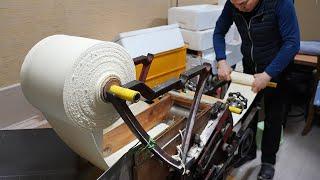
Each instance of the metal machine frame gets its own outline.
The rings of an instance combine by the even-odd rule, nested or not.
[[[160,148],[155,142],[150,150],[153,154],[175,170],[180,177],[184,177],[189,176],[184,174],[186,168],[195,168],[194,176],[203,179],[218,179],[231,167],[235,152],[240,149],[240,155],[244,155],[248,150],[252,141],[252,130],[248,127],[257,112],[257,107],[250,108],[251,110],[246,116],[239,131],[237,133],[233,131],[233,123],[231,113],[228,108],[228,104],[217,102],[212,108],[212,116],[218,120],[218,124],[200,156],[196,161],[187,161],[187,154],[190,148],[193,127],[206,81],[211,71],[211,64],[206,64],[197,66],[180,75],[178,79],[172,79],[152,89],[144,83],[151,64],[153,56],[149,54],[148,56],[144,56],[134,59],[135,64],[143,64],[143,68],[139,80],[135,80],[121,86],[123,87],[140,92],[145,99],[150,102],[171,90],[175,90],[184,89],[186,82],[194,77],[199,76],[199,80],[197,85],[195,94],[191,105],[189,117],[187,119],[181,147],[182,152],[180,161],[174,158]],[[111,102],[126,124],[132,132],[143,145],[150,146],[152,140],[133,114],[129,108],[125,100],[121,99],[115,94],[108,92],[107,85],[103,91],[102,98],[107,102]],[[216,156],[221,156],[226,157],[222,161]],[[220,113],[219,117],[216,116]]]
[[[195,76],[199,75],[200,77],[195,96],[191,108],[191,112],[187,121],[186,133],[183,140],[183,146],[182,144],[183,153],[186,154],[188,150],[193,127],[196,114],[199,105],[203,90],[206,79],[210,73],[211,67],[207,65],[202,65],[194,68],[180,75],[180,79],[172,79],[157,87],[152,89],[142,82],[135,80],[128,83],[122,86],[123,87],[140,92],[144,98],[146,98],[149,102],[169,91],[174,90],[183,89],[187,81]],[[103,95],[103,99],[107,102],[111,102],[122,118],[131,130],[135,135],[143,144],[147,146],[150,142],[150,137],[147,133],[139,123],[127,105],[125,100],[121,99],[115,95],[105,90]],[[162,160],[178,170],[182,170],[181,162],[178,161],[170,156],[165,152],[155,143],[154,148],[151,149],[152,153]],[[185,157],[183,160],[185,161]]]

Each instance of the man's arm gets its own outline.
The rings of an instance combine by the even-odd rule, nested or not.
[[[275,58],[271,63],[265,70],[266,73],[273,78],[280,74],[288,65],[294,58],[300,48],[300,35],[298,22],[294,6],[292,0],[279,0],[276,8],[276,12],[278,19],[278,24],[283,42],[283,44],[280,50]]]
[[[216,55],[216,59],[217,61],[226,59],[226,52],[225,54],[226,49],[225,40],[225,36],[233,22],[232,5],[230,1],[231,0],[228,0],[225,5],[221,15],[220,16],[217,21],[213,36],[213,44]]]

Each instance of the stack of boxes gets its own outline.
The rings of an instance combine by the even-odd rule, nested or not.
[[[208,62],[212,64],[213,70],[213,74],[216,74],[215,55],[213,47],[213,43],[212,39],[216,23],[223,9],[223,5],[216,5],[205,4],[201,5],[197,5],[177,7],[173,7],[168,10],[168,24],[178,24],[182,34],[184,41],[188,46],[189,51],[187,57],[187,68],[190,68],[196,65],[200,64],[204,62]],[[226,39],[227,55],[227,60],[230,65],[234,65],[243,58],[240,51],[241,40],[235,25],[232,25],[227,34],[225,38]]]
[[[150,53],[154,55],[152,63],[146,79],[146,84],[151,87],[154,87],[172,78],[178,78],[181,73],[185,71],[186,67],[186,47],[181,33],[178,24],[171,24],[173,25],[160,26],[151,28],[143,29],[127,32],[123,32],[118,35],[114,38],[114,41],[124,47],[129,53],[132,58],[135,58]],[[142,69],[142,64],[136,66],[136,77],[139,77]]]

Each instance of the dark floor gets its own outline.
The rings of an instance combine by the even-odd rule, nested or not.
[[[284,141],[281,145],[277,157],[276,172],[274,180],[320,180],[320,127],[315,125],[311,131],[307,136],[300,136],[305,123],[302,118],[292,118],[288,119],[287,126],[284,131]],[[260,159],[261,153],[259,150],[258,156],[255,160],[237,169],[233,170],[229,179],[242,180],[256,180],[257,176],[260,166]]]

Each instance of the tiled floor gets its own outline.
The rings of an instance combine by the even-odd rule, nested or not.
[[[274,180],[320,180],[320,129],[318,126],[314,126],[311,132],[306,136],[301,136],[301,132],[304,125],[304,121],[299,120],[289,119],[286,128],[284,132],[284,143],[280,147],[278,154],[276,168],[276,172]],[[241,180],[256,180],[257,176],[260,166],[260,160],[261,152],[258,152],[258,158],[251,162],[237,169],[233,170],[232,174],[230,179]]]

